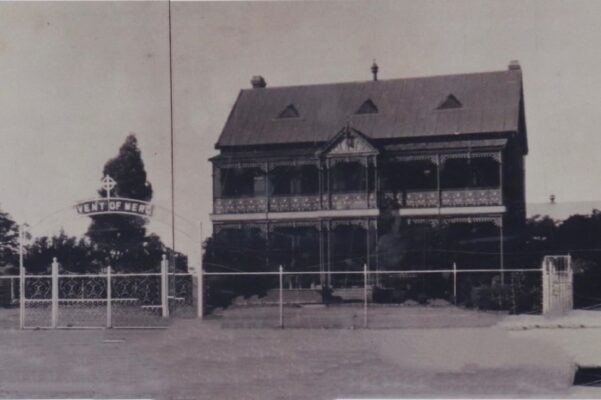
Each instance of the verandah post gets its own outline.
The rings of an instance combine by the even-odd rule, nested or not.
[[[455,305],[457,305],[457,267],[456,262],[453,262],[453,300]]]
[[[59,296],[59,265],[56,257],[54,257],[51,266],[51,283],[52,287],[51,292],[51,328],[57,328],[58,318]]]
[[[22,225],[19,225],[19,297],[20,319],[20,329],[24,329],[25,323],[25,269],[24,265],[23,244],[23,230]]]
[[[279,327],[283,329],[283,275],[283,267],[281,264],[279,267]]]
[[[107,297],[107,319],[106,324],[107,328],[112,328],[112,293],[111,266],[107,266],[107,285],[106,289]]]
[[[199,319],[203,319],[204,313],[204,268],[203,270],[204,262],[204,256],[202,243],[203,233],[203,226],[201,221],[200,226],[200,263],[199,267],[197,271],[197,316]]]
[[[162,313],[162,317],[165,318],[169,317],[168,288],[169,290],[168,279],[168,263],[167,258],[165,254],[163,254],[161,264],[161,299]]]
[[[364,278],[364,328],[368,328],[368,275],[367,264],[364,264],[364,274],[363,272]]]

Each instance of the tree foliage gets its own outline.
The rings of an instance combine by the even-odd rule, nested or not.
[[[18,227],[16,223],[9,214],[0,210],[0,266],[15,266],[18,261],[19,234]]]
[[[72,272],[77,272],[81,273],[88,272],[92,273],[97,272],[104,266],[101,259],[101,256],[88,239],[69,236],[62,231],[53,237],[43,236],[35,239],[31,245],[27,246],[27,250],[25,260],[25,264],[28,273],[44,273],[49,272],[52,260],[56,258],[61,266]]]
[[[138,270],[148,269],[159,261],[161,256],[166,250],[157,235],[146,235],[146,218],[138,216],[111,214],[91,216],[92,221],[87,231],[86,235],[107,264],[121,269]],[[140,149],[135,135],[131,134],[127,138],[119,150],[118,155],[105,163],[103,170],[103,176],[109,175],[115,180],[116,185],[110,193],[111,197],[120,197],[148,201],[152,199],[153,190],[151,185],[148,181]],[[103,197],[106,195],[104,189],[99,189],[98,194]]]

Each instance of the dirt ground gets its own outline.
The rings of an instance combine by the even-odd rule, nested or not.
[[[474,313],[472,318],[453,309],[398,309],[385,311],[408,323],[408,327],[381,329],[293,329],[228,329],[225,319],[193,320],[176,319],[168,329],[146,330],[20,330],[5,325],[14,317],[14,310],[0,311],[0,316],[4,316],[0,331],[0,398],[26,397],[142,397],[166,399],[299,399],[441,397],[601,397],[601,389],[575,388],[571,386],[575,364],[601,364],[601,350],[598,345],[601,328],[553,328],[540,325],[540,316],[521,321],[498,314]],[[415,327],[423,314],[424,327]]]

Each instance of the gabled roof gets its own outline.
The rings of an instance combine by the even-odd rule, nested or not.
[[[364,154],[378,154],[379,150],[371,144],[369,139],[359,131],[347,125],[346,127],[342,129],[324,146],[317,151],[317,156],[342,156]]]
[[[331,140],[347,122],[370,139],[384,139],[496,132],[519,132],[522,82],[522,76],[519,68],[503,71],[417,78],[266,88],[242,90],[233,108],[217,143],[217,147],[298,143],[322,143]],[[302,109],[302,118],[279,119],[273,118],[290,104],[294,104],[297,109]],[[378,107],[378,113],[356,115],[357,107],[369,99]],[[461,101],[461,107],[441,110],[436,108],[446,100],[450,93]]]

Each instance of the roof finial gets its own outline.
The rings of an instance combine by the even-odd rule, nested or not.
[[[371,67],[371,71],[373,75],[373,80],[375,81],[379,80],[377,78],[377,76],[379,68],[377,64],[375,58]]]

